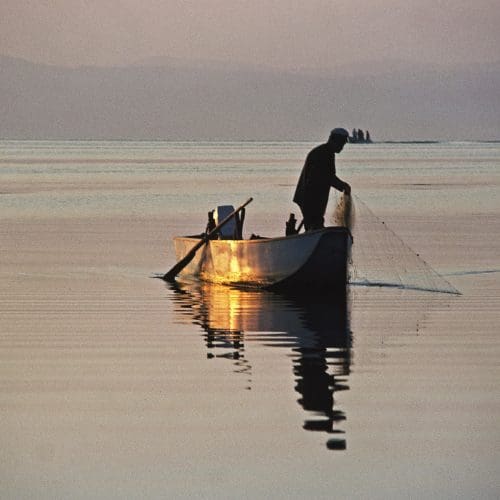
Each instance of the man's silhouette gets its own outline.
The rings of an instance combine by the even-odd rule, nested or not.
[[[319,145],[308,154],[297,185],[293,201],[298,204],[303,215],[305,230],[324,228],[324,216],[329,196],[330,186],[349,195],[351,190],[350,185],[336,176],[335,161],[335,153],[341,152],[349,137],[347,130],[340,128],[335,128],[331,133],[327,143]]]

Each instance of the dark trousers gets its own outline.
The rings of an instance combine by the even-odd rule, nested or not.
[[[304,226],[306,231],[324,228],[324,219],[323,215],[304,213],[303,212]]]

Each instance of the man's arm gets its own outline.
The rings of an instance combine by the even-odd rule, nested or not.
[[[335,175],[333,175],[331,179],[331,185],[336,189],[343,192],[347,195],[350,195],[351,189],[350,185],[347,183],[343,181]]]

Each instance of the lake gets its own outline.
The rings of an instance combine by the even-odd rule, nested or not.
[[[3,499],[130,498],[498,498],[500,466],[500,143],[467,142],[348,145],[337,157],[337,174],[352,185],[354,211],[352,279],[345,300],[311,294],[298,300],[267,292],[197,284],[170,285],[156,278],[175,264],[172,237],[204,231],[208,211],[221,204],[239,205],[252,195],[254,201],[247,207],[244,234],[283,235],[290,211],[301,217],[291,199],[305,156],[315,144],[304,142],[66,142],[0,141],[0,495]],[[333,192],[326,219],[331,221],[335,203]]]

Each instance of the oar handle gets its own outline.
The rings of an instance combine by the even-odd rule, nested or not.
[[[210,237],[214,234],[232,218],[252,201],[254,200],[251,196],[248,200],[227,216],[209,232],[203,236],[201,240],[194,245],[189,252],[166,273],[163,277],[164,280],[169,281],[174,280],[176,276],[183,268],[189,264],[194,257],[198,249],[209,241]]]

